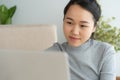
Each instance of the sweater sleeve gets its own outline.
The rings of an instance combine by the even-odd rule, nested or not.
[[[109,48],[106,48],[105,53],[104,51],[105,54],[104,55],[102,68],[100,74],[100,80],[116,80],[115,77],[116,79],[116,75],[115,70],[116,72],[115,67],[116,69],[115,64],[115,51],[113,47],[109,46]]]
[[[56,52],[60,51],[60,52],[64,51],[64,50],[60,44],[58,43],[54,43],[52,46],[45,50],[46,51],[58,51]]]

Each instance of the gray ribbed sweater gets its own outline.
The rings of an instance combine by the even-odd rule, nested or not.
[[[73,47],[71,46],[66,42],[62,44],[56,43],[51,47],[46,51],[59,51],[66,52],[68,54],[69,60],[71,80],[115,80],[115,67],[114,56],[115,52],[113,47],[110,45],[106,43],[97,41],[95,40],[89,39],[91,40],[89,40],[85,43],[78,47]]]

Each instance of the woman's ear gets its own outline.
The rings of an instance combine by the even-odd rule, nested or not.
[[[92,33],[93,32],[97,31],[96,30],[96,25],[95,27],[94,25]]]
[[[95,25],[94,23],[93,32],[97,31],[96,30],[98,25],[98,21]]]

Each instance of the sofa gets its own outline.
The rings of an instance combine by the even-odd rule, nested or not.
[[[22,50],[37,51],[44,50],[53,45],[53,43],[57,42],[56,29],[56,25],[49,25],[45,24],[42,24],[38,25],[0,25],[0,49],[7,49]]]

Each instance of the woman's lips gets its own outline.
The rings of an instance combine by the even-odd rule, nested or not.
[[[69,36],[70,40],[75,41],[80,40],[80,38],[72,37],[74,36]]]

